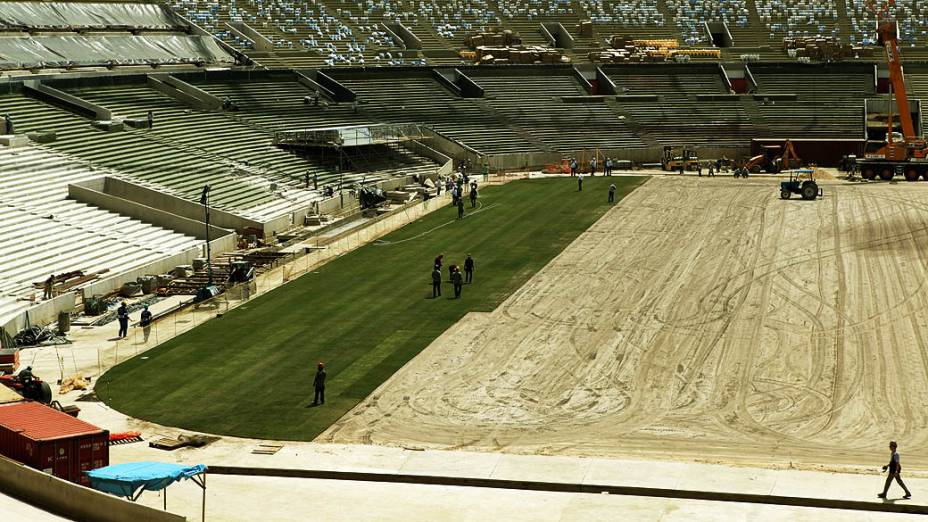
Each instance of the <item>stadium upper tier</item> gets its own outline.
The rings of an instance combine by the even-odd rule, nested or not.
[[[174,0],[175,10],[264,65],[304,67],[347,65],[361,66],[455,63],[461,61],[453,52],[463,49],[465,36],[494,29],[509,29],[519,34],[525,45],[552,45],[566,41],[556,34],[561,31],[570,38],[569,54],[582,61],[589,49],[606,47],[613,34],[641,38],[672,38],[682,46],[703,47],[722,46],[727,57],[759,53],[763,57],[784,57],[783,38],[830,37],[852,45],[874,45],[875,33],[872,3],[864,0],[712,0],[695,2],[688,0],[316,0],[245,0],[232,2],[209,0]],[[899,0],[896,9],[904,50],[928,46],[928,3]],[[590,28],[580,29],[583,20],[592,23]]]

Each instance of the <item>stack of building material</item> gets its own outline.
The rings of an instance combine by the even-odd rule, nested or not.
[[[570,58],[555,49],[540,46],[518,47],[501,47],[497,48],[484,46],[477,49],[477,55],[479,63],[484,64],[533,64],[540,63],[545,64],[570,63]]]
[[[476,49],[483,46],[510,47],[522,45],[522,41],[519,35],[510,30],[501,30],[497,28],[490,28],[488,31],[466,36],[463,43],[470,49]]]

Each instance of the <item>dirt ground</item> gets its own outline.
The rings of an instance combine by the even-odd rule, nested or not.
[[[924,469],[928,462],[928,184],[850,184],[826,181],[824,199],[813,202],[778,199],[777,181],[657,177],[633,192],[494,312],[467,315],[317,440],[406,446],[565,455],[659,457],[772,466],[819,467],[884,463],[887,440],[897,439],[906,465]],[[480,271],[476,273],[473,291],[479,291]]]

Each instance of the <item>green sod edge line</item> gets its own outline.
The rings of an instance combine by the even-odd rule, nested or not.
[[[107,371],[96,384],[96,395],[114,409],[130,416],[163,425],[209,433],[250,438],[310,441],[329,427],[468,312],[491,312],[614,206],[607,203],[607,187],[615,182],[617,203],[646,180],[640,177],[586,178],[580,193],[575,179],[560,177],[518,181],[482,189],[477,210],[466,203],[465,219],[457,221],[457,210],[450,205],[295,279],[164,343]],[[465,285],[461,299],[453,299],[446,266],[461,263],[469,252],[476,261],[474,284]],[[316,362],[325,361],[328,373],[325,406],[309,408]],[[442,298],[431,299],[430,267],[437,253],[445,253]]]

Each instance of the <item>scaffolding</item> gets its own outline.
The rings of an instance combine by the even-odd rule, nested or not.
[[[384,145],[421,140],[429,138],[418,124],[384,124],[345,126],[277,131],[274,135],[274,144],[279,146],[287,147],[333,148],[337,149],[377,145]]]

